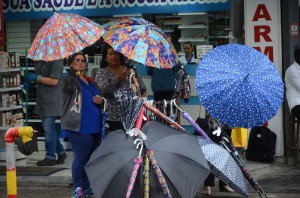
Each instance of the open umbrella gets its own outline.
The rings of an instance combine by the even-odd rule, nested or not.
[[[172,197],[194,197],[210,172],[209,168],[201,150],[198,141],[196,137],[191,135],[185,134],[175,129],[157,122],[148,122],[142,127],[142,131],[147,134],[147,141],[149,146],[154,152],[156,161],[160,168],[168,186]],[[94,193],[97,198],[104,197],[125,197],[132,170],[134,165],[134,159],[138,153],[133,143],[134,139],[125,134],[123,130],[118,130],[109,133],[106,137],[105,140],[92,155],[85,168]],[[150,190],[149,194],[151,198],[160,197],[165,197],[157,180],[152,168],[150,168]],[[131,193],[131,197],[143,197],[143,176],[142,178],[143,167],[141,166],[138,172],[135,184]]]
[[[200,146],[209,165],[213,174],[225,183],[227,184],[238,193],[246,197],[248,196],[248,189],[245,181],[244,176],[240,168],[233,158],[232,157],[229,152],[222,147],[212,141],[199,136],[198,135],[198,139]]]
[[[253,48],[249,46],[237,44],[228,44],[217,47],[204,56],[196,71],[196,88],[200,101],[212,116],[218,119],[223,123],[231,127],[238,127],[249,128],[255,126],[261,125],[275,116],[283,100],[283,83],[277,69],[265,55]]]
[[[178,61],[177,59],[178,55],[173,45],[165,33],[158,27],[152,23],[148,21],[141,18],[128,17],[125,17],[109,22],[103,25],[105,29],[105,33],[103,35],[103,39],[109,44],[117,51],[123,54],[130,59],[138,62],[148,66],[159,68],[170,68],[176,65]]]
[[[99,25],[92,21],[82,16],[75,14],[63,13],[59,13],[55,12],[54,15],[49,18],[39,31],[36,36],[28,52],[27,57],[34,60],[41,60],[48,61],[62,59],[71,55],[96,42],[101,37],[103,32],[103,28]]]

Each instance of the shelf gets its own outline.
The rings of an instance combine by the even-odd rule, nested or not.
[[[36,105],[36,102],[27,102],[27,105]],[[23,102],[23,105],[26,106],[26,102]]]
[[[182,16],[193,15],[207,15],[207,12],[195,12],[193,13],[178,13],[178,16]]]
[[[218,38],[227,39],[230,37],[228,36],[209,36],[209,39],[214,39]]]
[[[21,87],[10,87],[6,88],[0,88],[0,92],[6,92],[13,91],[17,91],[21,90]]]
[[[202,38],[181,38],[177,41],[180,42],[206,42],[209,40]]]
[[[34,71],[35,69],[35,67],[27,67],[27,70],[30,71]],[[26,69],[26,67],[22,67],[22,71],[25,71]]]
[[[6,111],[18,109],[22,109],[23,108],[22,105],[15,105],[17,106],[4,107],[0,107],[0,111]]]
[[[180,29],[205,29],[209,28],[205,25],[181,25],[177,27]]]
[[[0,126],[0,131],[4,131],[5,129],[5,131],[13,127],[21,127],[24,125],[16,125],[14,126]]]
[[[181,25],[182,24],[181,21],[175,22],[176,21],[172,22],[165,22],[164,25]]]
[[[18,72],[22,70],[21,69],[20,67],[15,67],[17,68],[2,69],[1,68],[0,73],[14,72]]]
[[[41,119],[28,119],[28,123],[41,123]],[[60,123],[60,120],[56,120],[55,123]],[[25,119],[24,121],[26,121]]]

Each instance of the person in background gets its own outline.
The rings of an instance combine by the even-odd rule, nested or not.
[[[100,96],[100,91],[94,79],[83,75],[86,68],[86,59],[84,55],[80,53],[76,53],[71,56],[70,62],[71,60],[70,68],[67,75],[64,79],[63,89],[63,107],[61,121],[61,126],[65,133],[71,144],[74,155],[72,163],[72,169],[73,189],[72,198],[92,197],[93,195],[87,175],[84,168],[94,150],[99,146],[100,140],[101,111],[100,106],[102,103],[102,99]]]
[[[214,131],[213,127],[209,125],[209,117],[208,115],[205,119],[198,117],[195,122],[201,127],[210,138],[210,139],[218,144],[221,139],[223,136],[230,140],[231,140],[230,136],[227,135],[227,133],[223,127],[222,128],[221,134],[219,137],[213,134],[212,132]],[[204,182],[204,189],[203,194],[208,196],[211,195],[211,188],[215,186],[215,175],[212,173],[210,173]],[[222,192],[232,192],[230,193],[236,192],[231,188],[227,185],[227,184],[220,180],[219,181],[219,190]],[[199,135],[196,130],[194,133],[195,135]]]
[[[285,74],[286,97],[287,99],[288,105],[291,112],[297,119],[298,120],[300,120],[300,43],[297,43],[294,47],[294,60],[293,64],[288,67]]]
[[[198,64],[200,63],[200,59],[196,59],[193,53],[193,46],[191,42],[185,42],[183,45],[183,47],[185,55],[178,58],[178,59],[183,65],[188,64]]]
[[[102,56],[102,60],[99,68],[96,73],[96,81],[102,92],[103,96],[107,102],[106,106],[107,116],[108,132],[120,129],[124,129],[122,123],[120,119],[120,106],[117,101],[114,95],[114,92],[119,89],[126,89],[130,88],[129,77],[130,74],[128,70],[125,65],[125,57],[121,54],[113,49],[111,46],[106,43],[104,43]]]
[[[179,68],[179,64],[169,69],[162,69],[150,67],[146,66],[146,68],[147,74],[151,76],[151,88],[153,92],[154,96],[154,101],[169,100],[174,99],[175,89],[175,80],[176,72],[177,72]]]
[[[28,72],[28,74],[24,76],[24,89],[26,90],[30,89],[31,83],[34,80],[37,84],[37,99],[35,108],[34,112],[40,116],[42,123],[43,129],[45,133],[45,144],[46,154],[45,159],[37,162],[37,166],[50,166],[58,164],[63,164],[67,156],[65,152],[64,148],[59,139],[59,135],[56,129],[55,121],[61,116],[62,102],[62,89],[61,91],[63,70],[64,69],[63,60],[57,60],[48,62],[42,61],[38,61],[35,66],[35,74]]]

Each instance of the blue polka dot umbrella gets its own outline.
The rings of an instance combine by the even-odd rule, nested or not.
[[[237,44],[228,44],[217,47],[204,56],[196,71],[196,88],[200,101],[212,116],[218,119],[222,122],[232,127],[239,127],[250,128],[256,126],[261,125],[275,116],[280,107],[283,100],[283,95],[284,85],[277,69],[265,55],[253,48],[249,46]]]

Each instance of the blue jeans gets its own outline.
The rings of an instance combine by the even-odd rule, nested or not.
[[[65,152],[64,148],[59,139],[58,133],[57,133],[55,125],[55,122],[58,117],[57,116],[54,116],[50,117],[42,117],[42,124],[45,134],[45,142],[46,154],[46,158],[53,160],[56,160],[56,152],[57,154],[61,154],[65,153]]]

